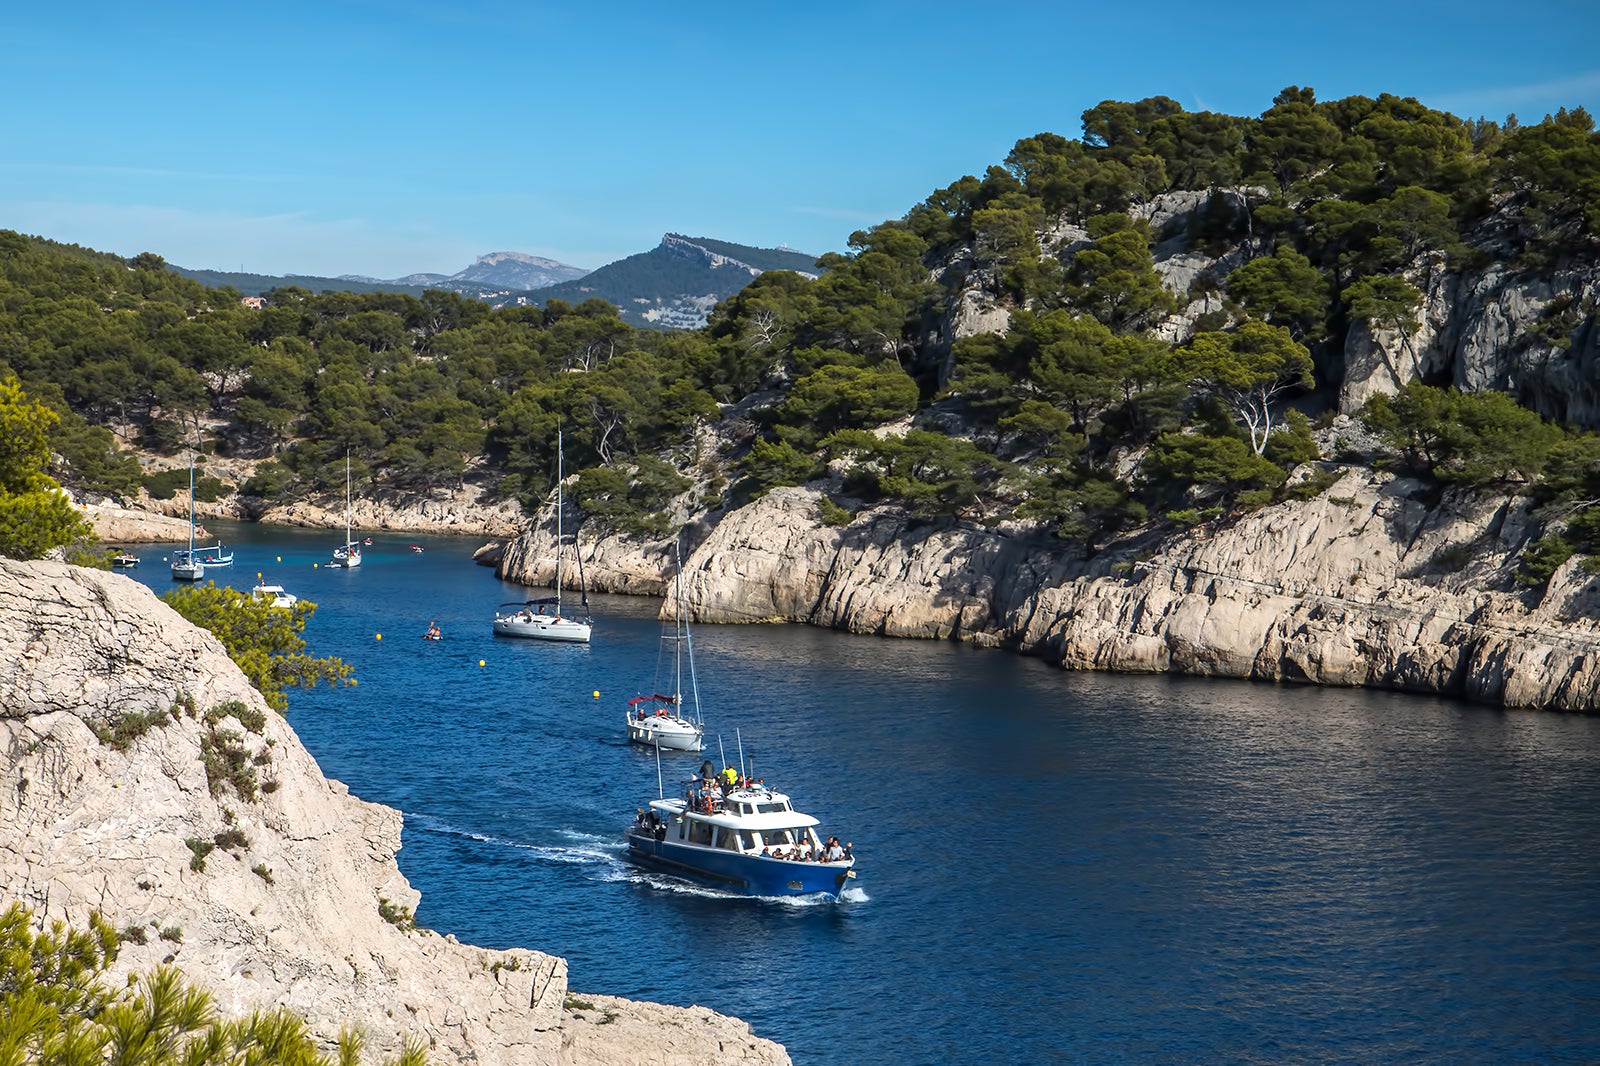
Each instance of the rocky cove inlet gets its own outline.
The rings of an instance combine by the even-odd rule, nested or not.
[[[786,1045],[795,1062],[1110,1061],[1592,1061],[1600,1050],[1590,1019],[1600,996],[1600,858],[1600,721],[1569,716],[1502,712],[1434,698],[1345,689],[1062,672],[1033,659],[939,642],[888,641],[795,626],[697,626],[694,637],[708,727],[835,831],[851,838],[861,864],[860,892],[841,904],[805,905],[735,899],[635,870],[622,861],[621,830],[640,799],[656,794],[655,760],[620,737],[621,707],[651,680],[659,639],[657,600],[595,596],[596,635],[589,649],[526,646],[488,635],[493,604],[524,592],[467,561],[478,543],[427,538],[422,556],[379,535],[361,572],[311,570],[331,542],[327,533],[242,526],[227,537],[240,550],[235,585],[261,572],[320,607],[307,632],[313,651],[350,660],[361,685],[293,694],[289,721],[324,770],[360,796],[404,811],[400,868],[420,894],[419,923],[490,948],[528,947],[566,958],[572,989],[719,1009]],[[419,639],[429,620],[440,622],[443,642]],[[162,589],[167,575],[155,567],[139,576]]]

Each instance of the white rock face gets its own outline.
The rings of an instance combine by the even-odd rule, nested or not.
[[[98,501],[81,505],[82,512],[101,541],[111,544],[134,542],[185,542],[190,532],[187,517],[177,517],[126,507],[107,501]]]
[[[1181,673],[1433,692],[1513,707],[1600,711],[1600,583],[1569,562],[1535,602],[1511,580],[1511,566],[1533,531],[1523,500],[1450,495],[1432,508],[1416,500],[1419,484],[1354,470],[1322,497],[1265,508],[1224,531],[1196,531],[1123,574],[1113,559],[1077,560],[1057,542],[964,526],[916,527],[888,511],[869,512],[841,530],[821,525],[814,491],[781,488],[723,519],[684,562],[685,614],[699,622],[797,621],[863,633],[962,640],[1034,653],[1068,668]]]
[[[1513,393],[1541,415],[1590,427],[1600,426],[1600,331],[1590,328],[1570,329],[1585,316],[1580,314],[1563,328],[1549,320],[1565,300],[1575,309],[1600,301],[1600,270],[1568,270],[1537,277],[1515,275],[1500,261],[1478,271],[1455,275],[1435,261],[1424,257],[1405,276],[1424,293],[1416,331],[1404,337],[1392,331],[1373,331],[1363,323],[1354,323],[1345,342],[1339,409],[1350,414],[1375,393],[1391,393],[1412,380],[1445,380],[1466,391],[1498,390]]]
[[[432,1062],[473,1062],[481,1066],[637,1062],[788,1063],[781,1047],[753,1036],[746,1024],[705,1011],[604,999],[615,1025],[567,1009],[566,961],[534,950],[490,951],[389,922],[380,907],[414,909],[419,897],[395,866],[402,833],[399,811],[359,800],[325,777],[284,720],[270,710],[209,634],[196,629],[130,578],[58,564],[0,561],[0,624],[10,636],[0,647],[0,886],[42,918],[84,922],[96,910],[120,930],[142,930],[144,946],[126,939],[113,976],[148,970],[168,958],[213,994],[224,1013],[283,1003],[307,1018],[319,1040],[330,1043],[346,1023],[365,1030],[373,1054],[394,1054],[409,1035],[427,1039]],[[215,731],[226,733],[247,753],[263,790],[253,802],[225,783],[214,793],[201,760],[202,742]],[[95,736],[124,716],[156,712],[160,720],[120,751]],[[259,734],[234,715],[208,725],[204,712],[231,700],[265,716]],[[191,846],[236,829],[245,842],[215,847],[196,870]]]

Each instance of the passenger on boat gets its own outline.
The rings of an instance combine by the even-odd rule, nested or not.
[[[635,829],[645,829],[648,825],[648,821],[644,809],[640,808],[636,808],[636,812]]]
[[[830,862],[842,861],[844,857],[843,849],[840,845],[836,837],[829,836],[824,861]]]
[[[848,861],[853,859],[852,844],[849,842],[845,842],[843,849],[843,858]]]

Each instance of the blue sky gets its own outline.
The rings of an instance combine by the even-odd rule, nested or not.
[[[1189,109],[1258,115],[1285,84],[1312,85],[1321,99],[1392,92],[1467,116],[1535,120],[1562,105],[1600,111],[1600,5],[1591,0],[1297,3],[944,3],[794,3],[360,2],[282,0],[262,5],[12,3],[0,11],[7,103],[0,111],[0,227],[126,255],[150,250],[183,267],[322,275],[455,272],[488,251],[526,251],[589,269],[654,246],[665,231],[810,252],[845,251],[850,232],[901,215],[935,189],[1000,162],[1017,139],[1045,130],[1078,137],[1082,111],[1102,100],[1168,95]]]

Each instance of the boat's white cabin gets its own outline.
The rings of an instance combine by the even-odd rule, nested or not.
[[[649,805],[666,828],[665,839],[677,843],[728,850],[740,854],[789,860],[820,861],[826,846],[814,828],[819,823],[817,818],[794,810],[787,795],[755,787],[742,787],[713,799],[708,810],[691,796],[684,799],[657,799]]]

